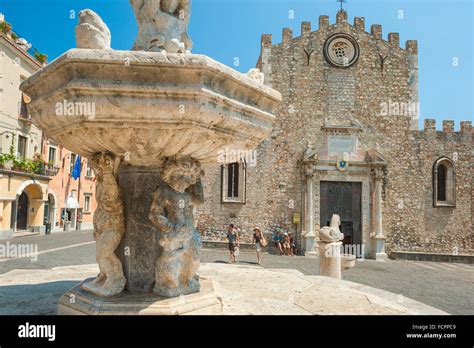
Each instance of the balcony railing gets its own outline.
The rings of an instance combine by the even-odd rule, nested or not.
[[[51,176],[56,176],[58,173],[60,168],[61,167],[50,164],[45,164],[39,168],[41,173],[40,175]]]
[[[24,166],[10,166],[5,164],[0,166],[0,170],[15,173],[22,173],[32,175],[38,175],[52,177],[57,175],[59,171],[60,167],[55,165],[47,164],[41,164],[37,165],[33,168],[28,167]]]

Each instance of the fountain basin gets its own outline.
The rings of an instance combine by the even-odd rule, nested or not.
[[[184,54],[169,54],[153,52],[79,49],[71,49],[21,84],[20,89],[32,99],[29,109],[34,124],[42,128],[50,138],[83,157],[90,157],[97,153],[107,152],[124,157],[131,166],[160,166],[164,158],[187,156],[205,165],[218,163],[218,151],[227,148],[238,150],[248,150],[257,147],[260,142],[269,136],[275,118],[272,113],[281,100],[280,93],[204,55]]]

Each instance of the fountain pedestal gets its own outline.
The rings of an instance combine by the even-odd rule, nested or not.
[[[121,260],[127,279],[126,290],[133,292],[151,292],[153,288],[155,280],[155,261],[161,252],[158,242],[159,238],[159,231],[148,219],[153,198],[153,193],[158,185],[161,181],[158,175],[159,169],[155,168],[139,167],[121,167],[119,171],[119,181],[124,197],[124,210],[125,218],[127,222],[125,234],[118,249],[118,255]]]
[[[341,248],[342,242],[324,242],[320,241],[318,244],[320,260],[320,275],[334,278],[341,279],[341,274],[342,270],[341,263]]]
[[[135,293],[126,291],[116,296],[109,298],[105,298],[94,295],[82,289],[82,283],[65,293],[59,300],[57,314],[60,315],[218,315],[222,314],[222,304],[218,296],[215,283],[210,279],[203,279],[201,282],[201,291],[197,293],[173,298],[167,298],[155,296],[145,293]],[[91,279],[84,281],[87,282],[93,280]]]

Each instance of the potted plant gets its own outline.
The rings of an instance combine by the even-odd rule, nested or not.
[[[41,53],[35,49],[34,52],[35,59],[43,65],[46,63],[48,56],[45,54]]]
[[[13,162],[14,156],[13,156],[10,154],[0,154],[0,167],[9,170],[11,170],[13,166]]]
[[[4,34],[8,34],[10,33],[12,29],[12,25],[9,23],[5,21],[0,23],[0,32],[1,30]]]
[[[44,174],[46,170],[47,162],[42,158],[41,154],[37,153],[36,153],[32,162],[32,169],[35,174]]]
[[[24,165],[23,164],[23,159],[20,157],[15,157],[12,162],[13,162],[12,169],[13,171],[17,171],[22,172],[23,170]]]
[[[1,155],[0,153],[0,168],[5,168],[5,165],[8,160],[8,155],[10,154],[6,154],[2,153]]]
[[[8,154],[4,154],[4,168],[8,170],[11,170],[14,164],[13,162],[16,156],[15,155],[15,137],[12,137],[12,141],[9,149],[9,153]]]

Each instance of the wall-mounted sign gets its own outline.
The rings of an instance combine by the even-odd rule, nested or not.
[[[293,224],[300,224],[301,222],[301,213],[293,213]]]

